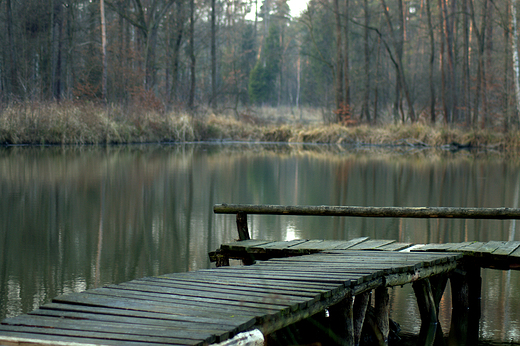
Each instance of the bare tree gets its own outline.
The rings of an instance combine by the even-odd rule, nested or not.
[[[402,61],[402,57],[404,38],[404,28],[403,7],[402,0],[397,0],[399,11],[399,16],[400,20],[399,27],[399,35],[396,37],[394,28],[390,17],[389,10],[385,0],[380,0],[383,7],[383,11],[389,28],[391,42],[395,52],[396,57],[392,60],[396,69],[397,78],[396,85],[396,94],[400,94],[400,89],[403,88],[408,108],[408,115],[412,123],[416,122],[416,118],[414,106],[410,96],[408,85],[406,79]],[[394,112],[396,111],[395,107],[399,107],[398,95],[396,97],[396,103],[394,106]],[[387,49],[390,53],[388,46]]]

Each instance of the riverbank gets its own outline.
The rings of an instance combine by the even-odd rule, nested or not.
[[[358,145],[380,145],[434,147],[450,146],[456,148],[469,147],[507,150],[520,150],[520,131],[516,130],[508,132],[444,126],[433,126],[420,123],[412,124],[392,124],[373,126],[364,125],[348,126],[337,124],[326,124],[319,114],[303,117],[287,111],[287,115],[267,115],[252,111],[238,116],[208,114],[194,116],[179,112],[167,112],[144,110],[136,108],[106,107],[88,104],[63,103],[59,105],[31,103],[5,107],[0,110],[0,143],[6,145],[33,144],[37,145],[48,144],[69,145],[174,142],[213,141],[282,142],[299,143],[316,143]]]

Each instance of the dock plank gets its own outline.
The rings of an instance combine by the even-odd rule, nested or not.
[[[397,241],[393,240],[367,240],[348,248],[350,250],[373,250],[378,248],[382,246],[388,245]]]
[[[132,326],[131,328],[124,324],[113,322],[101,322],[85,320],[76,321],[72,319],[41,316],[37,316],[23,315],[25,316],[5,319],[1,324],[9,326],[17,326],[32,327],[59,330],[65,330],[73,336],[84,336],[86,328],[90,332],[98,333],[101,337],[110,338],[117,334],[119,340],[136,341],[169,344],[179,344],[194,345],[200,343],[200,340],[204,340],[209,343],[213,343],[216,339],[214,335],[208,334],[187,333],[183,331],[173,331],[161,328],[151,326],[141,327]]]
[[[520,242],[518,241],[510,241],[500,245],[497,249],[492,252],[492,255],[499,256],[508,256],[512,253],[518,248],[520,247]]]

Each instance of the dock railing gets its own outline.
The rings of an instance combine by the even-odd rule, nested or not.
[[[424,218],[454,218],[477,219],[520,219],[520,208],[508,208],[504,207],[496,208],[440,207],[373,207],[351,206],[298,206],[276,205],[241,204],[216,204],[214,207],[214,213],[225,214],[237,214],[237,225],[239,240],[246,240],[250,239],[247,223],[247,214],[291,215],[334,216],[369,217]]]

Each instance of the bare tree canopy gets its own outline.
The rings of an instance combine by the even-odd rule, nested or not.
[[[92,101],[185,109],[210,106],[212,110],[257,106],[313,107],[328,110],[331,121],[378,123],[383,121],[408,122],[456,123],[470,126],[506,128],[519,125],[520,98],[517,0],[492,1],[488,0],[309,0],[306,10],[296,16],[292,15],[287,0],[241,0],[230,2],[215,0],[32,0],[24,1],[0,0],[0,43],[4,49],[0,50],[0,102],[39,101]]]

